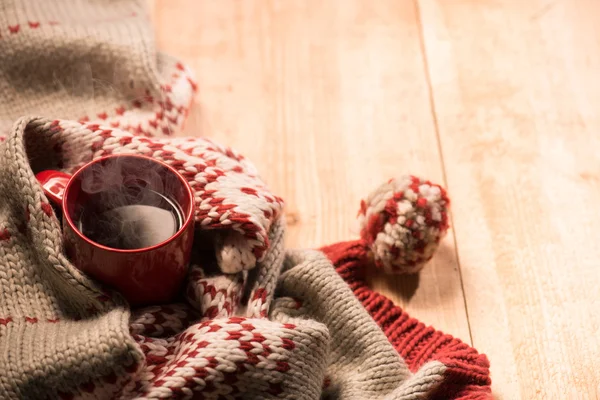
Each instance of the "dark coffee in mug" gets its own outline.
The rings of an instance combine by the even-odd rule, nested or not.
[[[151,247],[167,240],[180,230],[184,221],[184,213],[176,202],[165,195],[144,187],[124,187],[90,194],[82,210],[77,226],[81,233],[94,242],[110,248],[131,250]]]

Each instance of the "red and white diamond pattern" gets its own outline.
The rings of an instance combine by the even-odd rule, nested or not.
[[[217,259],[222,272],[233,273],[253,268],[262,259],[269,245],[268,233],[273,221],[282,214],[283,200],[269,191],[256,173],[254,167],[241,156],[229,148],[217,145],[211,141],[203,138],[148,138],[97,124],[60,120],[34,120],[29,125],[40,135],[52,135],[53,150],[61,164],[71,166],[65,170],[71,173],[93,159],[107,155],[132,153],[146,155],[162,161],[173,167],[188,181],[194,192],[196,204],[196,223],[199,228],[214,231]],[[48,143],[41,138],[39,143]]]
[[[189,303],[200,312],[201,321],[212,319],[230,317],[235,314],[243,291],[243,274],[230,274],[205,277],[204,272],[199,266],[193,265],[190,271],[190,277],[186,292],[186,298]]]
[[[286,374],[290,367],[288,361],[296,345],[292,339],[295,326],[290,324],[280,324],[264,319],[248,319],[241,317],[233,317],[226,319],[210,320],[192,325],[178,335],[165,339],[156,339],[139,335],[134,335],[146,357],[146,363],[131,382],[123,389],[122,397],[139,399],[162,398],[234,398],[251,389],[272,392],[280,391]],[[269,375],[269,382],[251,378],[258,374]]]

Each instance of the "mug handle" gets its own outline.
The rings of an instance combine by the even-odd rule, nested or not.
[[[51,170],[47,170],[37,173],[35,176],[38,181],[41,185],[45,195],[48,197],[51,202],[60,207],[62,203],[66,187],[71,177],[71,175],[59,171]]]

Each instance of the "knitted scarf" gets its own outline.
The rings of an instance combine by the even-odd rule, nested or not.
[[[430,259],[447,228],[447,198],[443,188],[412,176],[388,181],[361,204],[360,215],[362,228],[360,240],[331,245],[318,250],[284,249],[283,201],[265,186],[252,164],[237,152],[205,138],[179,136],[197,86],[185,65],[155,49],[151,27],[141,2],[130,0],[0,0],[0,283],[0,399],[234,399],[486,399],[491,396],[488,359],[464,343],[410,318],[387,298],[371,290],[364,279],[369,266],[392,272],[416,272]],[[35,179],[35,173],[49,168],[72,173],[91,160],[108,154],[140,153],[164,161],[180,172],[193,188],[196,205],[196,239],[187,280],[173,303],[131,309],[118,293],[78,271],[64,253],[59,217]]]

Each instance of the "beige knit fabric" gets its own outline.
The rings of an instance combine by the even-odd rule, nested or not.
[[[202,392],[211,380],[222,384],[205,392],[207,398],[236,394],[248,398],[315,399],[321,395],[324,381],[330,382],[322,393],[337,398],[360,399],[422,399],[441,381],[445,366],[438,362],[428,363],[413,375],[382,333],[323,255],[314,251],[291,251],[284,256],[282,223],[279,219],[270,230],[271,245],[263,262],[259,263],[245,283],[251,299],[247,304],[240,301],[230,310],[222,305],[215,318],[205,315],[188,326],[182,326],[177,340],[198,345],[194,354],[178,359],[179,373],[156,375],[152,358],[170,345],[169,339],[138,338],[153,309],[136,310],[133,317],[118,296],[110,296],[71,264],[63,255],[59,223],[34,177],[35,169],[50,167],[59,160],[44,153],[40,142],[51,148],[57,137],[48,121],[27,118],[18,121],[0,150],[0,179],[2,235],[0,250],[0,398],[51,398],[72,393],[79,398],[190,398],[194,390],[175,396],[173,389],[182,387],[195,378],[203,381],[193,388]],[[240,358],[251,357],[253,347],[267,345],[270,349],[262,362],[240,363]],[[218,358],[223,367],[197,375],[198,367]],[[228,286],[245,280],[239,276],[217,274],[212,279],[226,280]],[[207,311],[205,298],[188,291],[187,295],[195,299],[201,313]],[[235,389],[227,384],[222,372],[228,370],[236,375]],[[201,291],[203,274],[198,281],[190,274],[190,287]],[[273,384],[278,384],[276,393],[269,391]],[[244,341],[245,328],[249,337]]]
[[[182,125],[183,117],[174,114],[177,106],[190,104],[192,94],[191,90],[177,90],[187,84],[185,73],[174,76],[176,60],[155,49],[153,33],[143,1],[135,0],[1,0],[0,5],[0,92],[3,96],[0,111],[0,132],[8,130],[17,118],[27,115],[41,115],[57,119],[100,121],[107,125],[119,118],[120,127],[129,126],[153,133],[174,132]],[[175,107],[160,118],[156,127],[148,124],[150,117],[161,109],[157,100],[171,101]]]
[[[139,1],[0,0],[0,132],[6,135],[0,144],[0,399],[147,399],[151,398],[248,399],[423,399],[430,395],[443,378],[446,366],[436,360],[426,364],[413,374],[325,257],[316,251],[285,251],[281,199],[269,192],[250,163],[234,151],[204,139],[173,139],[168,137],[181,130],[195,86],[187,67],[155,51],[150,26]],[[191,183],[196,195],[196,221],[198,244],[181,297],[173,303],[131,310],[120,296],[80,272],[64,255],[59,221],[33,174],[49,168],[72,172],[94,157],[125,152],[145,154],[172,164]]]

